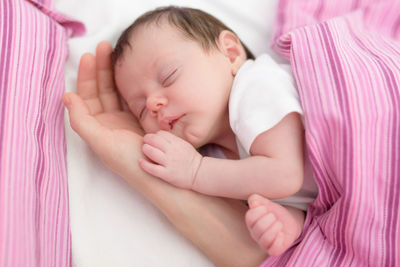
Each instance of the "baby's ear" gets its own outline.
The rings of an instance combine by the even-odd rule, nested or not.
[[[220,34],[218,38],[218,45],[223,54],[228,57],[232,65],[232,75],[234,75],[235,76],[238,70],[243,63],[246,59],[246,53],[241,42],[237,36],[232,32],[227,30],[223,30]]]

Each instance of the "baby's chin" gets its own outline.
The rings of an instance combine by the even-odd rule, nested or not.
[[[201,135],[193,131],[187,130],[188,131],[184,131],[183,136],[182,138],[191,144],[197,149],[206,144],[203,139],[203,135]]]
[[[196,130],[189,126],[184,124],[184,123],[179,122],[175,124],[173,128],[170,132],[175,135],[181,138],[195,147],[196,149],[203,145],[201,142],[202,137],[198,134],[197,134]]]

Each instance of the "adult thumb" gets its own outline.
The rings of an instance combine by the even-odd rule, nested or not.
[[[91,145],[95,142],[101,141],[101,134],[104,127],[99,123],[95,117],[90,114],[90,111],[85,102],[77,95],[73,93],[65,93],[62,98],[64,104],[68,111],[70,122],[71,127],[83,140]]]

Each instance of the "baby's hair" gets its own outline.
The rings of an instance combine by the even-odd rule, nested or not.
[[[187,37],[199,43],[205,51],[209,51],[212,48],[217,48],[217,40],[220,33],[224,30],[233,31],[218,19],[207,13],[198,9],[173,6],[169,6],[165,7],[161,7],[147,12],[139,17],[121,34],[111,55],[112,68],[122,56],[125,46],[131,47],[129,41],[135,29],[142,25],[154,23],[159,24],[161,18],[166,18],[171,25],[175,26]],[[246,46],[241,42],[248,59],[254,59],[254,56]]]

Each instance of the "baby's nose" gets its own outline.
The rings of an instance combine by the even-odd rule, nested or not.
[[[152,96],[147,98],[147,107],[151,113],[152,115],[156,115],[162,107],[164,107],[168,102],[166,98],[161,96]]]

